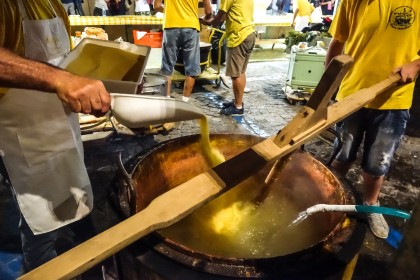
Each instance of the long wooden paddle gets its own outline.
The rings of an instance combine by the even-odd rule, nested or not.
[[[387,89],[391,87],[401,79],[399,75],[393,76],[369,88],[361,90],[343,100],[332,105],[328,106],[331,96],[335,91],[352,61],[349,56],[339,56],[331,62],[310,99],[307,106],[303,106],[295,118],[281,131],[276,135],[259,143],[251,148],[202,174],[161,195],[151,202],[147,208],[63,254],[34,270],[24,275],[20,279],[70,279],[80,274],[139,239],[154,231],[168,226],[187,216],[195,210],[252,175],[268,163],[278,159],[294,150],[308,140],[365,105]]]

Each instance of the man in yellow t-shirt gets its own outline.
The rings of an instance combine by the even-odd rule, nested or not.
[[[183,97],[183,101],[188,101],[194,86],[195,81],[195,77],[201,74],[200,59],[200,40],[199,33],[201,28],[198,16],[198,4],[199,0],[164,0],[155,0],[153,4],[153,10],[164,13],[163,29],[162,56],[162,62],[161,73],[167,77],[167,97],[170,97],[171,83],[171,78],[179,51],[182,53],[186,78],[184,82]],[[210,0],[203,0],[206,17],[210,17],[212,12]]]
[[[223,108],[219,113],[226,115],[243,115],[244,112],[243,101],[244,90],[246,85],[246,70],[252,50],[255,44],[257,34],[254,28],[253,22],[254,4],[254,0],[221,0],[219,10],[217,15],[208,20],[202,22],[207,25],[219,26],[226,20],[227,55],[226,64],[226,75],[231,77],[232,81],[234,96],[234,100],[223,103]]]
[[[379,205],[378,199],[385,175],[388,171],[393,156],[405,131],[406,124],[409,118],[409,108],[411,107],[415,80],[420,70],[420,61],[418,51],[420,47],[420,20],[418,14],[420,10],[420,0],[383,0],[379,1],[365,0],[342,0],[330,28],[329,32],[333,37],[326,56],[326,66],[333,57],[344,52],[354,58],[354,63],[341,83],[336,99],[340,100],[363,88],[371,86],[387,78],[391,72],[398,72],[402,75],[401,85],[391,88],[360,110],[347,118],[337,126],[343,137],[343,146],[333,163],[334,167],[343,174],[346,174],[356,157],[360,144],[364,142],[363,156],[361,166],[363,171],[364,187],[364,203],[371,205]],[[389,227],[381,214],[368,214],[369,226],[376,237],[387,238],[389,231]]]
[[[0,5],[0,81],[0,109],[0,146],[1,154],[0,173],[9,183],[18,202],[21,215],[19,227],[26,270],[31,270],[57,256],[56,244],[60,232],[67,232],[70,226],[75,225],[90,213],[93,205],[93,195],[87,171],[84,164],[82,143],[77,115],[78,111],[88,114],[104,115],[109,109],[110,97],[102,82],[74,75],[51,65],[56,65],[70,49],[69,22],[65,10],[59,0],[1,0]],[[87,232],[85,227],[83,234],[93,235],[95,232]]]

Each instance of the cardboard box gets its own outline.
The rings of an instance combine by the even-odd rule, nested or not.
[[[58,66],[72,73],[83,76],[102,80],[106,88],[109,92],[135,94],[138,86],[142,81],[147,61],[150,53],[151,47],[137,45],[126,42],[121,42],[107,41],[89,38],[84,38],[65,58]]]

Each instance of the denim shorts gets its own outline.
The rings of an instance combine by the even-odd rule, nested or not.
[[[200,61],[200,40],[199,33],[196,29],[190,28],[170,28],[164,30],[163,36],[162,53],[162,61],[161,74],[168,76],[172,75],[179,51],[181,52],[183,57],[183,63],[185,71],[185,75],[193,77],[201,74]]]
[[[406,126],[410,116],[408,110],[379,110],[363,108],[351,115],[341,122],[336,124],[336,128],[342,137],[343,145],[336,158],[337,161],[350,163],[356,160],[359,147],[363,141],[363,153],[361,166],[364,171],[370,175],[375,176],[382,176],[386,174],[389,169],[392,158],[399,145],[402,138],[405,132]],[[334,146],[337,147],[337,140]]]

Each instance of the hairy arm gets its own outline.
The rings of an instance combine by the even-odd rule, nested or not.
[[[393,73],[400,73],[401,77],[401,82],[404,83],[410,83],[416,80],[420,72],[420,58],[416,60],[412,61],[396,68],[393,71]]]
[[[210,0],[205,0],[203,1],[205,14],[206,15],[205,17],[206,19],[210,19],[212,15],[212,9]]]
[[[342,42],[338,41],[338,40],[333,38],[331,41],[326,54],[325,63],[325,67],[327,67],[332,59],[337,56],[342,54],[343,53],[344,45],[346,43]]]
[[[226,13],[224,12],[225,11],[219,10],[215,17],[210,17],[209,19],[205,18],[201,20],[202,23],[206,25],[213,26],[217,27],[223,24],[223,23],[226,19]]]
[[[109,110],[110,104],[110,97],[101,81],[78,76],[48,64],[24,58],[17,55],[5,49],[0,47],[0,86],[27,89],[31,89],[48,92],[56,93],[60,100],[68,104],[73,111],[99,116],[104,114]]]

